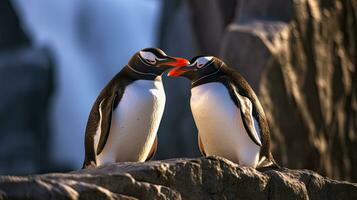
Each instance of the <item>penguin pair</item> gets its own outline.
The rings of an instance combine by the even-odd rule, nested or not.
[[[169,76],[181,76],[190,79],[192,83],[191,107],[195,122],[199,131],[198,135],[199,147],[203,155],[217,155],[228,159],[239,164],[252,167],[272,167],[277,166],[270,152],[269,135],[269,130],[264,112],[255,94],[249,85],[239,73],[225,64],[216,57],[206,56],[199,56],[192,59],[191,63],[186,59],[167,56],[162,50],[155,48],[147,48],[136,53],[129,62],[107,85],[102,91],[93,105],[87,124],[85,140],[85,157],[83,168],[102,165],[106,163],[119,162],[142,162],[150,159],[155,153],[157,145],[157,131],[163,113],[165,101],[165,95],[161,79],[161,75],[170,68]]]

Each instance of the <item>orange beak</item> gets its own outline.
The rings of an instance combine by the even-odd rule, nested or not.
[[[169,72],[168,75],[169,76],[179,76],[186,72],[194,70],[196,68],[192,65],[189,64],[184,66],[178,67],[176,67]]]
[[[177,57],[170,57],[174,60],[168,62],[160,63],[159,66],[163,65],[175,67],[180,67],[185,66],[191,63],[186,59]]]
[[[181,69],[181,67],[177,67],[175,68],[170,71],[169,70],[168,76],[179,76],[184,73],[188,71],[190,71],[190,69]]]

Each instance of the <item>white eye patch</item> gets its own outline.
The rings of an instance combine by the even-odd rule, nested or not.
[[[140,51],[139,53],[141,57],[142,58],[149,63],[153,65],[156,64],[157,60],[159,60],[156,56],[156,55],[150,52],[144,51]]]
[[[204,66],[214,58],[211,56],[204,56],[206,57],[201,57],[196,60],[195,63],[197,63],[197,67],[200,68],[202,68]]]

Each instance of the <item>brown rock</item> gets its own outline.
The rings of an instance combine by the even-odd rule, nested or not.
[[[224,29],[225,24],[224,23],[224,17],[221,12],[219,5],[221,4],[216,0],[206,0],[204,4],[199,0],[190,0],[186,2],[188,2],[190,10],[191,24],[194,32],[197,37],[196,38],[201,53],[215,55],[216,57],[219,53],[219,48],[216,47],[220,44]]]
[[[345,182],[334,181],[307,170],[298,170],[282,169],[278,171],[273,170],[261,172],[251,168],[242,167],[224,159],[216,157],[193,159],[176,159],[143,163],[120,163],[103,166],[98,168],[88,169],[67,173],[49,174],[19,177],[9,176],[0,176],[0,199],[192,199],[196,200],[205,199],[282,199],[286,200],[293,199],[357,199],[357,184]]]
[[[240,23],[249,22],[257,20],[272,21],[290,21],[292,17],[293,13],[292,6],[294,1],[290,0],[268,0],[264,1],[258,0],[239,0],[239,6],[236,12],[236,19],[235,21]]]
[[[290,1],[270,0],[268,1],[243,1],[239,3],[238,13],[234,24],[230,25],[226,32],[222,43],[221,54],[223,59],[232,66],[238,68],[251,84],[259,95],[269,121],[273,143],[274,156],[282,165],[294,168],[306,168],[315,170],[327,176],[339,179],[357,180],[357,128],[357,18],[357,1],[343,0],[338,1],[330,0],[325,1],[309,0]]]

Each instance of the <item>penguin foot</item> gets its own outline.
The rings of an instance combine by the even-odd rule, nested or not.
[[[97,167],[95,162],[91,161],[93,162],[88,163],[84,163],[82,167],[82,169],[89,169],[96,168]]]
[[[261,172],[267,171],[270,170],[278,170],[282,168],[275,162],[275,161],[272,157],[271,155],[271,158],[267,159],[268,158],[265,158],[260,162],[256,168],[256,170],[260,171]]]
[[[275,161],[276,160],[267,160],[263,163],[260,164],[262,165],[257,166],[256,169],[257,170],[261,172],[267,171],[270,170],[277,170],[281,169],[281,166],[278,165]]]
[[[257,167],[256,170],[260,172],[263,172],[271,170],[280,170],[281,168],[280,166],[275,163],[269,166]]]

